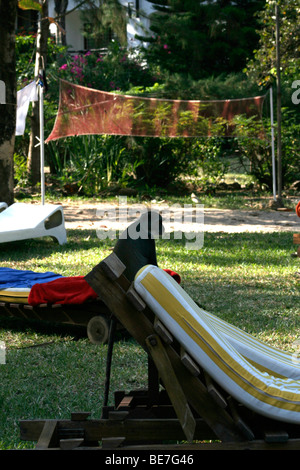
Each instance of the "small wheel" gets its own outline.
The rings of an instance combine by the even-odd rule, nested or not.
[[[102,315],[98,315],[96,316],[91,318],[88,323],[87,326],[87,333],[88,337],[92,344],[100,345],[101,344],[106,344],[108,340],[109,334],[109,322],[107,318],[104,318],[106,317]]]

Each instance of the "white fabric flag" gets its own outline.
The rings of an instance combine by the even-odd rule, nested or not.
[[[17,92],[17,107],[16,126],[16,130],[15,135],[22,135],[24,134],[26,119],[30,101],[38,101],[38,96],[36,82],[34,81]]]

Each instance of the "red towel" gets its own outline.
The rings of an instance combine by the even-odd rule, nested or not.
[[[73,277],[63,277],[49,282],[36,284],[32,286],[28,298],[29,305],[36,306],[40,304],[82,304],[87,301],[96,299],[98,296],[95,292],[85,280],[83,276],[77,276]],[[180,284],[181,280],[180,275],[169,269],[164,270],[170,275]]]
[[[85,280],[83,276],[78,276],[74,277],[63,277],[46,283],[36,284],[31,288],[28,299],[28,303],[33,306],[45,303],[58,304],[81,304],[89,300],[96,299],[98,296]]]
[[[296,213],[299,218],[300,216],[300,201],[299,201],[296,207]]]
[[[173,278],[179,285],[181,282],[181,276],[177,273],[172,270],[168,269],[164,269],[165,273],[166,272],[173,277]]]

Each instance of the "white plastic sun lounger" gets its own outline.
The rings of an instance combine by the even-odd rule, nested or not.
[[[276,362],[288,364],[288,357],[283,362],[281,351],[276,356],[276,350],[268,347],[263,348],[273,360],[268,362],[268,368],[264,371],[253,364],[251,356],[250,337],[245,341],[246,335],[242,334],[238,341],[239,329],[228,329],[225,336],[226,326],[219,323],[195,304],[182,288],[160,269],[154,266],[147,266],[138,273],[134,283],[135,289],[146,303],[165,326],[196,362],[226,391],[238,401],[254,411],[269,418],[291,423],[300,424],[300,392],[299,365],[290,360],[290,370],[294,370],[298,380],[287,377],[279,377]],[[247,346],[243,352],[247,351],[248,359],[240,351],[243,344]],[[253,345],[255,350],[259,351],[258,342],[254,341]],[[257,356],[263,357],[263,352]]]
[[[49,236],[57,240],[60,245],[66,243],[67,239],[62,206],[49,204],[45,205],[37,205],[21,203],[14,203],[0,213],[0,243],[23,240],[42,237]]]
[[[8,207],[6,203],[4,202],[0,202],[0,213],[6,209]]]

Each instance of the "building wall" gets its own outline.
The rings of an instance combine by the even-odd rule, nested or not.
[[[141,44],[135,38],[135,34],[142,34],[144,27],[149,27],[150,22],[148,17],[153,10],[152,5],[146,0],[133,1],[129,2],[126,0],[120,0],[120,2],[132,12],[131,19],[128,15],[127,34],[128,48],[134,48]],[[84,38],[82,34],[83,27],[79,10],[75,10],[75,11],[67,15],[65,19],[66,23],[66,41],[71,50],[77,51],[84,50]],[[54,0],[49,0],[49,17],[55,17]],[[73,0],[69,0],[68,5],[68,10],[73,9],[76,5]],[[140,15],[136,15],[135,10],[137,4],[142,13]],[[56,35],[56,29],[55,25],[51,25],[51,32]]]

